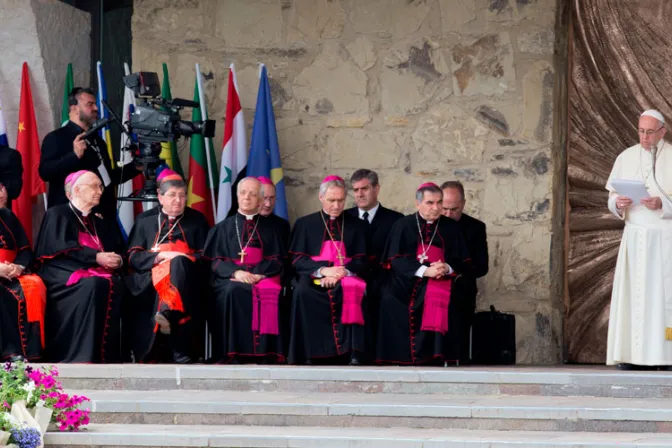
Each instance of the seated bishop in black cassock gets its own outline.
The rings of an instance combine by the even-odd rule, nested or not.
[[[33,265],[33,253],[24,230],[16,216],[8,209],[0,208],[0,360],[35,360],[41,357],[44,346],[44,321],[46,301],[46,289],[42,281],[37,275],[28,273]]]
[[[366,228],[360,220],[343,212],[346,195],[345,181],[338,176],[327,176],[320,186],[319,196],[323,210],[301,218],[295,223],[290,248],[295,273],[291,320],[291,330],[289,362],[293,364],[323,362],[349,362],[354,365],[360,364],[366,351],[366,306],[364,299],[366,284],[362,278],[367,272],[366,251]]]
[[[284,335],[280,324],[279,305],[282,286],[281,277],[286,256],[286,249],[279,231],[271,222],[257,213],[261,199],[261,183],[257,178],[248,177],[240,181],[237,186],[238,212],[211,228],[205,247],[205,257],[211,260],[211,282],[214,298],[213,308],[209,315],[208,321],[212,336],[212,357],[215,362],[226,363],[254,362],[263,363],[283,363],[286,359]]]
[[[47,305],[45,326],[46,336],[46,360],[54,362],[116,362],[120,360],[120,308],[123,291],[123,286],[120,275],[124,245],[118,223],[114,216],[104,218],[91,210],[99,203],[103,190],[102,182],[96,174],[88,171],[77,171],[66,178],[66,191],[70,191],[71,202],[48,209],[43,220],[36,245],[36,255],[41,263],[39,274],[47,287]]]
[[[158,194],[160,206],[144,212],[137,217],[129,238],[129,273],[124,280],[132,297],[124,301],[123,323],[124,349],[129,349],[135,362],[158,362],[173,361],[179,363],[186,363],[204,356],[203,338],[204,330],[203,321],[204,291],[203,285],[207,278],[207,267],[201,258],[209,227],[205,216],[200,212],[187,207],[187,186],[181,176],[166,167],[158,176],[159,187]]]
[[[445,345],[452,343],[448,326],[452,281],[469,265],[468,252],[456,222],[441,216],[442,193],[438,186],[431,184],[424,184],[417,190],[416,197],[417,212],[400,219],[394,226],[389,236],[383,258],[390,268],[388,280],[382,285],[376,360],[379,363],[408,364],[420,364],[430,362],[443,362]]]

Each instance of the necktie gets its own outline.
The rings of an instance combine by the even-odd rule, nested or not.
[[[367,225],[368,224],[370,223],[368,217],[369,219],[369,215],[368,211],[365,211],[362,216],[362,219],[366,221]]]

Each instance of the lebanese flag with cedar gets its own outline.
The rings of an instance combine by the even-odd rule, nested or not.
[[[38,170],[40,158],[40,148],[29,77],[28,65],[24,61],[22,71],[21,92],[19,114],[18,132],[16,149],[22,155],[23,173],[23,187],[19,196],[12,204],[13,211],[21,223],[31,244],[33,240],[32,235],[32,208],[38,195],[46,191],[44,183],[38,174]]]

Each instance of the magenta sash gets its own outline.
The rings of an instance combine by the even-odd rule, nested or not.
[[[80,269],[73,272],[66,283],[66,286],[70,286],[78,283],[81,279],[95,276],[96,277],[111,278],[111,272],[101,266],[97,266],[86,269]],[[81,246],[91,248],[100,252],[101,248],[95,241],[92,236],[87,233],[80,232],[78,238],[79,243]]]
[[[252,286],[252,330],[257,331],[261,334],[278,335],[279,331],[278,315],[279,299],[282,288],[280,280],[280,276],[274,276],[262,280]],[[263,257],[262,249],[258,248],[247,247],[245,250],[246,254],[244,263],[252,267],[262,261]],[[237,265],[241,265],[240,259],[233,260]]]
[[[361,279],[355,276],[345,276],[340,281],[343,293],[343,304],[341,316],[341,320],[343,324],[352,324],[365,325],[362,309],[362,302],[366,287],[366,283]],[[344,266],[351,261],[351,258],[347,258],[345,248],[342,242],[338,241],[334,242],[330,241],[324,241],[321,250],[320,255],[311,258],[315,261],[327,261],[331,262],[336,266]],[[338,248],[345,258],[342,263],[338,258]]]
[[[448,329],[448,312],[451,295],[452,278],[446,277],[441,279],[429,279],[426,288],[421,329],[423,331],[433,331],[445,334]],[[435,246],[430,245],[426,254],[430,263],[438,261],[443,261],[443,250]],[[422,252],[422,246],[418,245],[417,252],[419,256]]]

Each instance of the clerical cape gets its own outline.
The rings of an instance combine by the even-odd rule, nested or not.
[[[70,204],[63,204],[49,209],[44,217],[36,245],[36,256],[41,263],[39,274],[47,288],[47,305],[45,326],[46,338],[46,360],[54,362],[115,362],[120,360],[120,306],[124,288],[118,270],[107,270],[96,263],[96,255],[101,252],[123,253],[123,242],[116,219],[112,217],[105,219],[97,214],[84,215]]]
[[[663,209],[651,211],[641,204],[634,204],[623,212],[616,210],[616,193],[611,185],[612,179],[627,179],[643,181],[650,195],[659,197],[663,196],[653,180],[651,154],[638,144],[623,151],[616,160],[606,186],[610,193],[608,204],[609,210],[626,222],[619,249],[612,292],[608,333],[607,364],[626,363],[651,366],[660,365],[672,365],[672,204],[662,197]],[[658,156],[656,166],[656,179],[668,195],[672,194],[672,145],[661,140],[658,146]]]
[[[8,208],[0,208],[0,262],[14,263],[25,267],[24,274],[12,280],[0,279],[0,360],[19,356],[29,360],[34,360],[41,357],[44,346],[44,324],[46,300],[46,289],[42,281],[37,275],[28,273],[32,267],[34,257],[25,232],[16,216]]]
[[[286,256],[286,249],[279,231],[268,219],[257,215],[249,218],[238,212],[213,227],[209,233],[204,252],[206,258],[211,259],[211,282],[214,302],[208,321],[212,336],[212,357],[215,362],[275,361],[284,363],[286,356],[286,336],[280,329],[280,319],[281,277]],[[263,280],[253,285],[234,280],[234,274],[237,269],[264,276]]]
[[[451,337],[448,315],[452,281],[469,265],[469,256],[464,240],[457,223],[443,216],[430,224],[416,213],[405,217],[396,222],[388,238],[382,261],[389,270],[381,288],[381,297],[376,356],[376,363],[419,364],[434,360],[443,360],[447,349],[445,344],[455,344]],[[440,279],[415,276],[421,266],[429,266],[436,261],[441,261],[449,264],[455,272]],[[452,351],[457,353],[457,347]]]
[[[148,357],[154,345],[158,332],[155,316],[157,312],[166,313],[171,321],[172,346],[195,359],[204,354],[199,350],[203,338],[202,315],[205,304],[203,283],[207,280],[207,268],[201,259],[203,249],[209,228],[206,218],[201,212],[186,207],[183,214],[171,219],[157,207],[144,212],[136,218],[128,243],[129,273],[124,280],[133,299],[125,301],[123,316],[124,347],[130,349],[136,362],[155,360],[161,360],[162,353],[156,353]],[[157,254],[163,251],[181,252],[186,255],[156,263]]]
[[[293,364],[325,358],[332,358],[355,353],[364,354],[367,349],[366,343],[369,337],[365,326],[368,314],[364,297],[365,282],[361,279],[367,272],[366,228],[360,220],[344,212],[335,219],[321,211],[298,219],[293,230],[290,252],[296,274],[293,284],[289,362]],[[351,275],[342,279],[334,288],[328,289],[320,286],[316,274],[321,267],[344,266]]]

